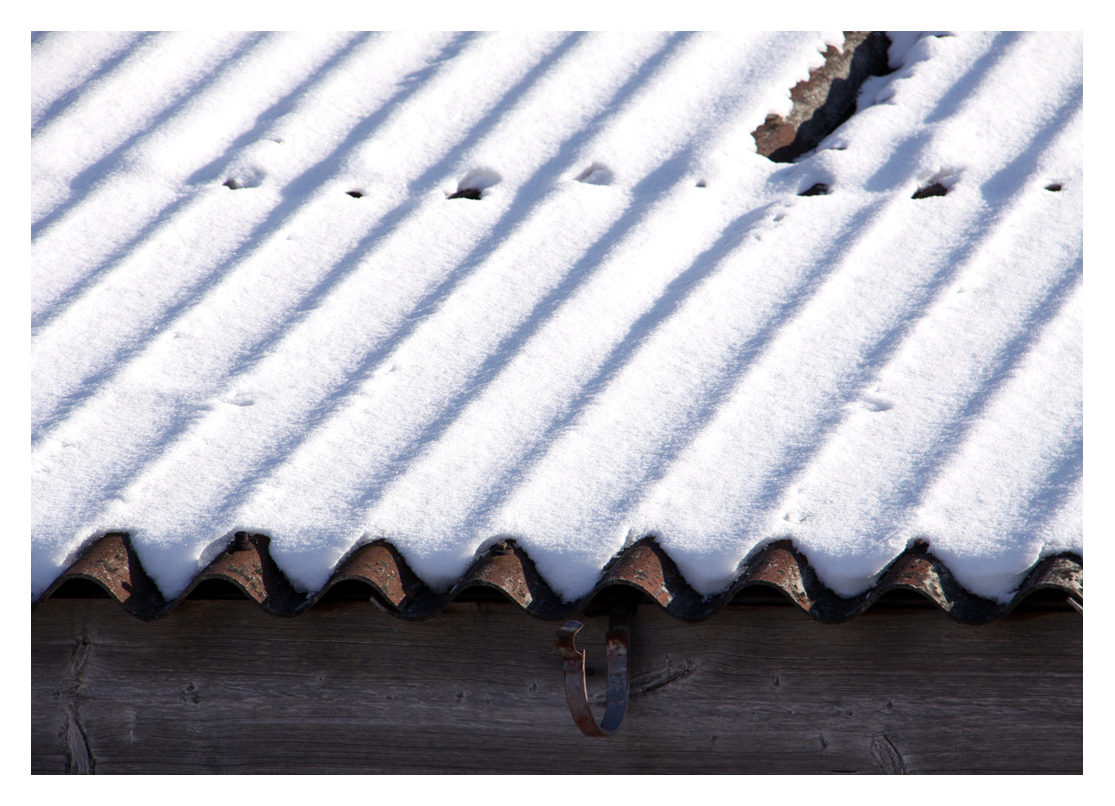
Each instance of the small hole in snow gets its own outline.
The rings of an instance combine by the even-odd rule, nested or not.
[[[448,199],[462,199],[480,200],[485,190],[498,184],[503,179],[497,172],[488,168],[475,168],[467,173],[459,182],[456,191],[447,195]]]
[[[876,396],[865,395],[862,400],[863,405],[868,411],[877,412],[884,412],[894,408],[894,403],[884,398]]]
[[[576,177],[576,181],[588,184],[605,186],[612,184],[614,177],[613,172],[608,168],[600,163],[594,162]]]
[[[797,195],[804,197],[829,195],[829,185],[822,183],[816,183],[806,190]]]
[[[261,185],[266,176],[266,172],[256,167],[250,167],[232,171],[223,184],[223,185],[231,189],[256,188]]]
[[[358,199],[363,197],[363,193],[359,191],[354,190],[346,192],[346,195],[349,195],[350,197]]]
[[[1058,192],[1062,190],[1062,185],[1059,183],[1054,183],[1049,185],[1044,188],[1048,191],[1054,192]]]
[[[916,199],[921,199],[938,196],[945,196],[948,191],[939,181],[931,185],[918,189],[911,198]]]

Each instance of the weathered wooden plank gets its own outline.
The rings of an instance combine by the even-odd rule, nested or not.
[[[1079,772],[1082,768],[1082,619],[1074,613],[1022,612],[982,627],[963,627],[937,611],[912,608],[876,609],[839,626],[821,626],[791,607],[733,606],[701,625],[684,624],[647,605],[639,608],[632,633],[633,694],[626,722],[616,736],[593,740],[577,732],[565,704],[554,623],[537,621],[510,604],[460,603],[425,623],[398,622],[365,602],[322,603],[296,619],[277,619],[241,601],[186,601],[160,622],[141,623],[107,600],[49,599],[32,614],[32,771],[37,772],[632,772]],[[602,672],[605,617],[587,619],[578,643]],[[602,675],[590,680],[590,690],[604,688]]]

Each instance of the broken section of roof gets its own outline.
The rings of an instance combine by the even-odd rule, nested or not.
[[[791,164],[757,154],[753,132],[772,116],[794,117],[794,89],[835,54],[860,54],[837,32],[778,34],[48,34],[32,42],[32,595],[37,600],[99,538],[128,533],[127,562],[145,573],[126,584],[155,610],[177,600],[216,559],[246,572],[234,533],[269,536],[253,586],[279,612],[311,599],[363,552],[387,552],[424,602],[450,594],[492,545],[511,539],[546,586],[537,601],[578,602],[646,546],[679,576],[675,597],[720,601],[768,551],[788,551],[832,601],[870,598],[919,540],[928,544],[935,575],[1003,608],[1051,557],[1082,557],[1082,40],[1076,34],[891,35],[887,74],[864,78],[853,115]]]
[[[883,32],[846,32],[842,49],[829,45],[824,64],[811,71],[808,79],[797,84],[791,91],[792,109],[788,116],[770,115],[753,134],[758,153],[777,162],[791,162],[816,147],[855,112],[861,88],[869,77],[889,75],[888,52],[891,42]]]
[[[128,612],[149,621],[168,614],[200,584],[216,580],[233,584],[270,614],[293,617],[313,606],[337,583],[360,582],[367,586],[367,597],[392,615],[413,619],[431,617],[463,593],[477,586],[497,590],[536,618],[563,619],[584,609],[600,592],[622,587],[636,588],[669,613],[690,622],[712,617],[746,588],[765,587],[779,590],[794,604],[822,622],[838,623],[866,610],[882,596],[897,589],[915,591],[959,621],[972,624],[986,623],[1007,614],[1036,591],[1051,589],[1084,600],[1081,558],[1069,553],[1046,558],[1029,570],[1010,602],[996,603],[965,592],[939,560],[928,553],[924,544],[915,545],[894,560],[871,590],[853,599],[836,596],[819,581],[806,560],[787,539],[769,545],[752,557],[729,589],[714,597],[703,597],[689,586],[667,554],[651,538],[637,542],[609,563],[592,592],[576,601],[565,601],[548,586],[524,550],[508,540],[492,546],[449,591],[437,594],[422,583],[395,548],[385,541],[365,545],[345,559],[327,583],[312,596],[297,591],[275,565],[266,536],[238,533],[228,548],[217,557],[173,600],[164,599],[140,563],[126,534],[110,534],[95,542],[32,604],[36,606],[72,579],[96,582]]]

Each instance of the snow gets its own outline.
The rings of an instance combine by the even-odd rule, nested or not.
[[[269,534],[273,557],[296,585],[314,592],[353,547],[386,537],[430,586],[447,589],[493,541],[514,537],[567,600],[589,593],[610,557],[640,537],[654,535],[699,593],[723,591],[748,555],[773,540],[791,537],[827,586],[845,597],[863,592],[910,541],[922,538],[971,592],[1004,602],[1039,557],[1082,549],[1083,39],[1075,34],[893,35],[892,74],[866,83],[855,116],[796,165],[776,164],[757,154],[750,134],[769,114],[789,111],[789,91],[841,36],[828,34],[49,34],[32,44],[32,597],[39,596],[87,543],[108,531],[125,531],[163,594],[172,598],[240,530]],[[913,191],[939,181],[949,194],[914,201]],[[797,196],[820,181],[830,195]],[[479,190],[480,201],[448,195]]]

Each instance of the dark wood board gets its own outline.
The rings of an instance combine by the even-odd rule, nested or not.
[[[299,773],[479,772],[536,773],[1025,773],[1082,771],[1082,616],[1064,612],[1017,612],[988,625],[964,627],[933,608],[877,607],[841,625],[822,625],[790,606],[734,605],[700,624],[685,624],[648,605],[638,607],[632,635],[632,697],[624,725],[612,738],[585,738],[574,726],[564,699],[561,660],[553,645],[558,623],[535,620],[510,603],[457,603],[427,622],[402,622],[363,602],[323,602],[293,620],[269,616],[247,601],[187,600],[158,622],[141,623],[107,599],[51,599],[32,612],[32,773],[117,773],[244,772]],[[598,673],[588,684],[602,704],[605,616],[589,618],[577,641]]]

